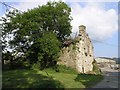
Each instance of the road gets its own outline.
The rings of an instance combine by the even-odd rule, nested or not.
[[[120,79],[120,72],[117,70],[111,69],[107,67],[103,67],[105,68],[101,68],[102,73],[103,71],[104,78],[101,82],[94,86],[93,88],[118,88],[119,85],[120,87],[120,82],[118,82],[118,75]]]

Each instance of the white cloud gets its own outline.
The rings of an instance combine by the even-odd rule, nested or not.
[[[119,2],[119,0],[62,0],[62,1],[66,1],[66,2]],[[32,2],[41,2],[41,1],[46,1],[46,0],[0,0],[5,2],[29,2],[32,1]],[[54,1],[54,0],[49,0],[49,1]],[[48,0],[47,1],[48,1]],[[55,0],[56,1],[56,0]],[[58,0],[57,0],[58,1]]]
[[[39,6],[38,5],[40,5],[40,6],[46,4],[48,2],[45,0],[44,2],[40,1],[42,2],[31,2],[33,1],[27,2],[19,2],[19,5],[17,7],[19,10],[26,11],[29,9],[31,9]]]
[[[116,32],[118,27],[117,28],[118,23],[117,25],[118,22],[117,13],[114,9],[105,10],[103,6],[102,7],[102,3],[97,3],[97,2],[95,3],[91,2],[93,3],[88,2],[90,3],[86,3],[84,7],[80,6],[80,4],[76,3],[74,3],[71,5],[72,9],[72,13],[71,13],[73,18],[73,22],[72,20],[71,24],[73,27],[72,31],[74,32],[78,32],[78,26],[81,25],[85,25],[87,28],[87,32],[92,39],[94,39],[103,40],[108,38],[112,36],[112,34]]]
[[[19,5],[15,5],[13,6],[22,11],[28,11],[26,10],[31,9],[39,6],[38,5],[42,6],[40,5],[44,5],[49,1],[57,1],[58,2],[60,0],[19,0],[18,3],[19,1]],[[65,0],[61,0],[63,1]],[[14,1],[13,0],[13,2],[14,2]]]
[[[3,1],[6,2],[41,2],[54,1],[66,1],[64,0],[1,0],[3,3]]]
[[[72,31],[74,32],[78,32],[78,26],[83,24],[84,25],[87,27],[87,32],[92,39],[94,39],[103,40],[108,38],[113,35],[112,34],[116,32],[118,27],[117,28],[118,23],[117,12],[113,9],[105,10],[102,4],[104,3],[95,2],[97,3],[90,2],[86,2],[85,6],[83,7],[79,5],[82,5],[74,2],[71,2],[71,6],[72,10],[71,14],[73,18],[72,22],[71,23],[71,24],[73,27]],[[13,6],[22,11],[27,11],[25,10],[29,9],[39,6],[37,5],[42,5],[48,3],[46,2],[51,1],[49,0],[25,0],[27,1],[23,0],[19,0],[19,4],[17,5],[15,5]],[[68,1],[66,0],[62,0],[63,2]],[[59,1],[60,0],[56,0],[54,1]],[[52,1],[53,1],[55,0],[51,0]]]

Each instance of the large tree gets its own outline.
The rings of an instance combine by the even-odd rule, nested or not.
[[[70,23],[71,19],[70,14],[71,10],[68,6],[68,5],[63,2],[59,1],[61,2],[48,2],[46,5],[40,6],[37,8],[32,9],[27,11],[27,12],[20,13],[16,11],[10,12],[7,15],[6,13],[6,18],[3,18],[3,22],[4,22],[2,26],[3,30],[3,36],[5,37],[11,34],[14,37],[11,39],[9,39],[9,44],[13,50],[15,52],[19,53],[23,53],[23,56],[27,56],[26,54],[31,47],[32,47],[32,49],[34,44],[36,47],[33,49],[41,47],[43,46],[39,46],[37,47],[35,44],[38,43],[38,39],[40,43],[42,42],[41,38],[47,33],[45,32],[50,32],[56,34],[56,36],[58,40],[62,42],[65,38],[69,36],[71,32],[71,27]],[[44,53],[42,52],[36,52],[35,50],[35,56],[39,54],[37,53]],[[55,47],[50,47],[54,50]],[[44,45],[44,41],[43,44],[41,44],[39,45]],[[51,44],[53,43],[50,44],[51,46],[55,43]],[[57,39],[56,38],[52,37],[55,39]],[[43,40],[45,40],[44,37]],[[49,35],[51,36],[50,33]],[[53,36],[55,36],[54,34]],[[46,47],[48,47],[47,45]],[[45,46],[44,47],[45,49]]]
[[[59,56],[58,54],[60,50],[60,43],[55,34],[50,32],[46,32],[41,38],[38,38],[34,44],[31,44],[33,45],[29,48],[27,53],[28,59],[31,63],[40,63],[42,67],[43,68],[48,67],[52,65],[56,65],[57,59],[58,61],[58,56]]]

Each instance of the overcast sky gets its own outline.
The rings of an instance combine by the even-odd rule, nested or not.
[[[101,56],[114,57],[118,57],[118,3],[117,1],[119,0],[106,0],[108,2],[101,2],[105,0],[77,0],[72,1],[62,0],[67,3],[72,10],[71,15],[73,18],[72,23],[71,21],[72,28],[72,32],[77,33],[79,29],[78,26],[81,25],[85,25],[86,27],[86,31],[92,40],[93,41],[94,49],[94,55],[97,57]],[[45,3],[50,0],[17,0],[5,0],[3,1],[10,5],[22,11],[27,11],[27,9],[30,9],[38,6],[39,5],[47,4]],[[0,5],[0,16],[3,16],[5,12],[6,7],[1,4]],[[55,1],[59,1],[57,0],[55,0]],[[95,2],[98,1],[100,2]],[[51,0],[52,2],[53,0]],[[96,42],[97,41],[99,42]]]

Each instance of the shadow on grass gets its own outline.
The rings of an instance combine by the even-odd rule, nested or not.
[[[76,78],[75,77],[75,81],[81,82],[81,83],[85,85],[85,87],[90,88],[91,87],[103,79],[103,76],[101,75],[87,74],[78,74]]]
[[[33,70],[15,70],[13,71],[8,71],[3,73],[3,75],[2,84],[3,88],[64,88],[64,87],[59,81],[55,80],[54,81],[52,77],[48,77],[41,74],[37,74],[37,71]]]

